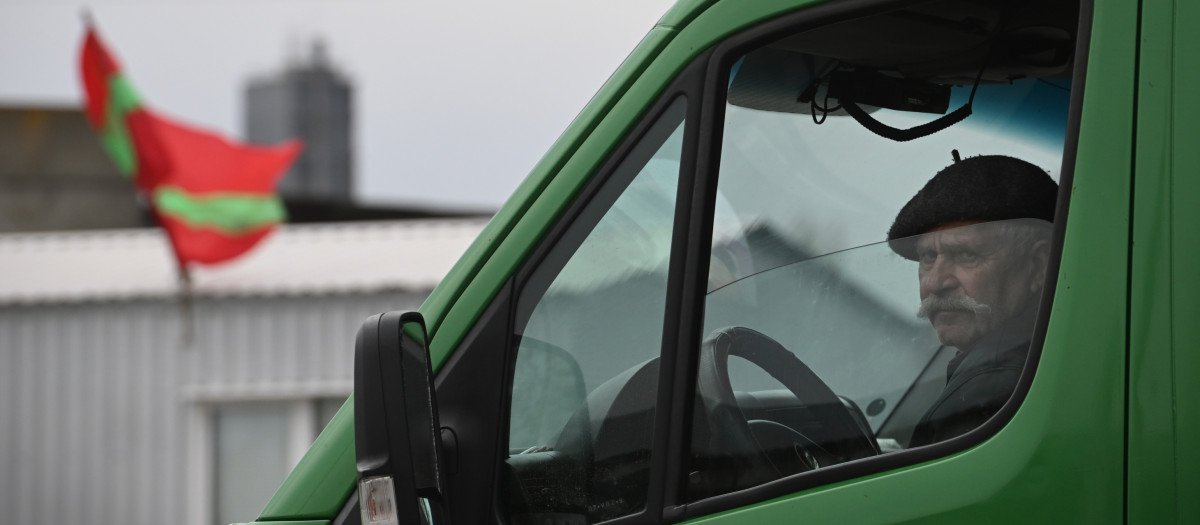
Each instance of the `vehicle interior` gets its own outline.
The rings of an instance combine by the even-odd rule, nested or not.
[[[712,65],[728,71],[719,171],[697,375],[685,492],[688,501],[700,501],[813,471],[907,450],[914,427],[946,383],[946,367],[956,350],[941,343],[926,319],[917,318],[917,263],[897,255],[883,238],[898,209],[939,170],[970,155],[1003,154],[1031,161],[1057,180],[1065,146],[1079,14],[1075,1],[946,0],[913,3],[770,39],[748,52],[713,59]],[[662,320],[629,305],[666,290],[646,283],[666,277],[668,256],[624,265],[617,244],[662,245],[655,228],[635,226],[654,204],[670,211],[673,201],[655,200],[662,189],[638,181],[682,165],[664,152],[681,139],[683,127],[670,123],[641,158],[627,158],[629,176],[595,215],[585,212],[531,279],[547,282],[519,299],[504,509],[511,523],[595,523],[630,514],[645,506],[659,372]],[[604,260],[584,272],[570,270],[576,260]],[[588,282],[572,287],[559,284],[566,274]]]

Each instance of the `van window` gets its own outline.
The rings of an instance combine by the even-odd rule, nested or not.
[[[638,512],[645,507],[649,480],[649,464],[665,309],[667,276],[681,158],[685,101],[681,98],[673,102],[632,149],[534,271],[517,298],[516,335],[517,352],[510,407],[505,514],[512,523],[591,523]]]
[[[810,471],[935,443],[962,435],[988,420],[1010,397],[1023,368],[1042,291],[1065,138],[1070,87],[1070,58],[1053,53],[1070,48],[1071,17],[1060,42],[1042,42],[1048,53],[1037,67],[990,48],[1007,21],[984,7],[965,5],[973,10],[905,11],[864,18],[782,38],[734,59],[729,68],[708,284],[686,491],[691,502]],[[931,122],[970,103],[970,115],[935,132]]]

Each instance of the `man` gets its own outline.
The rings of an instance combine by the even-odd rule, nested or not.
[[[1014,391],[1025,361],[1044,284],[1049,253],[1049,240],[1058,186],[1043,170],[1025,161],[1005,156],[980,156],[958,161],[938,173],[901,209],[887,235],[892,251],[919,263],[921,305],[917,315],[930,321],[942,344],[958,349],[947,368],[947,385],[914,429],[910,446],[926,445],[958,436],[980,425],[997,412]]]

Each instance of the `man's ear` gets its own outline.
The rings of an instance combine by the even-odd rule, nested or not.
[[[1030,291],[1034,293],[1040,293],[1044,286],[1046,278],[1050,247],[1048,240],[1038,240],[1032,247],[1029,252],[1030,276]]]

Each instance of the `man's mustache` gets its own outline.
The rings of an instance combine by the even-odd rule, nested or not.
[[[978,316],[987,315],[991,312],[991,307],[978,301],[971,297],[964,294],[959,294],[951,296],[942,296],[931,294],[922,300],[917,314],[919,318],[925,319],[938,312],[945,311],[968,311]]]

